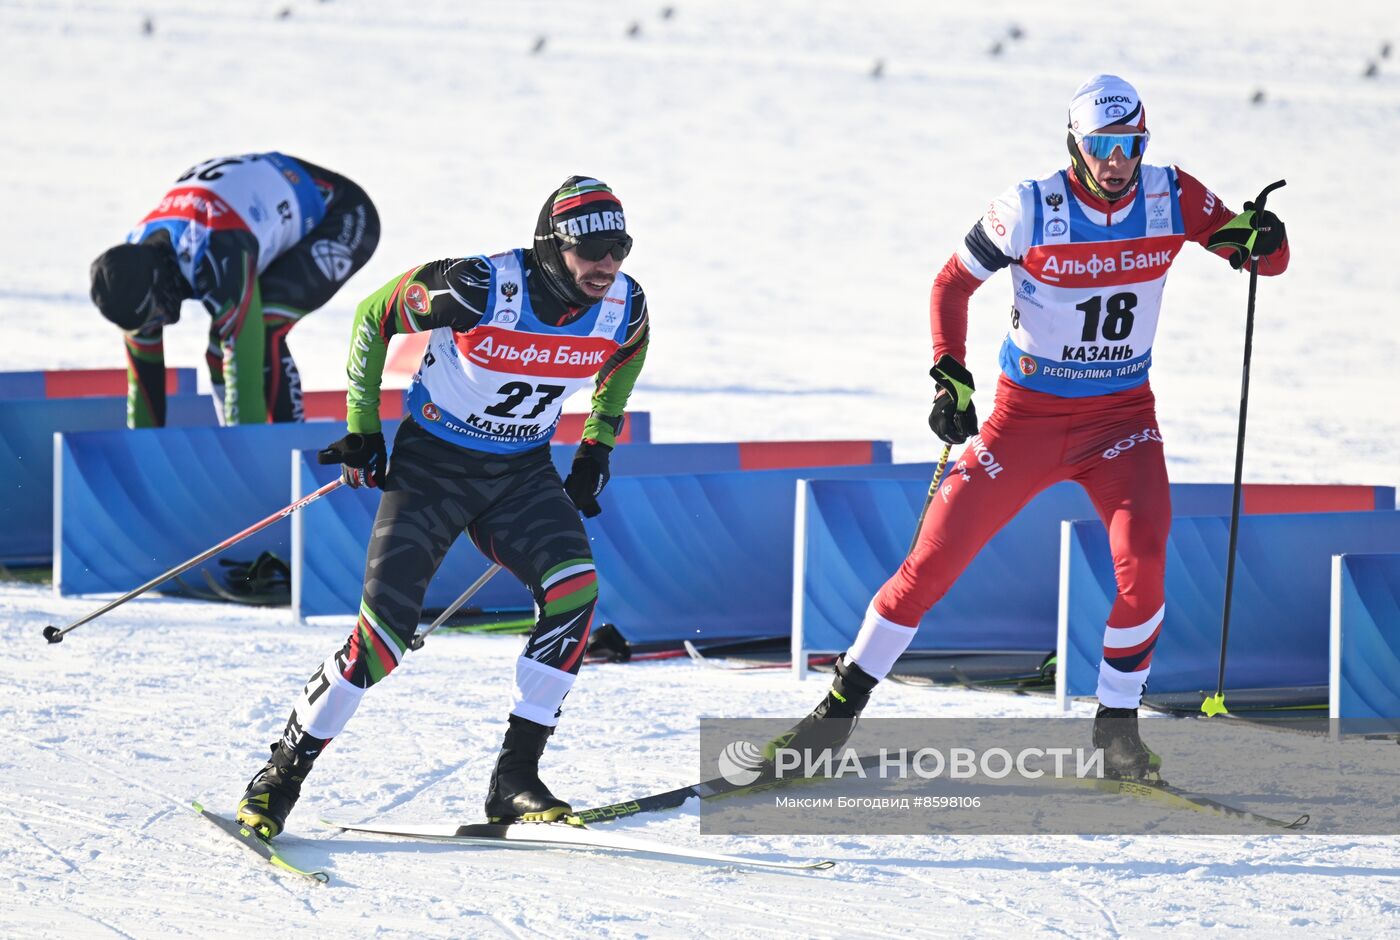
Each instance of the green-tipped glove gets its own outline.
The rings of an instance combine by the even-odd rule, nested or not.
[[[948,444],[961,444],[977,432],[978,422],[972,396],[975,389],[973,378],[968,370],[954,358],[946,354],[939,358],[930,373],[938,387],[929,417],[929,425],[938,438]]]
[[[1250,258],[1264,257],[1278,250],[1284,242],[1286,233],[1284,225],[1275,214],[1267,210],[1256,213],[1252,202],[1245,202],[1243,212],[1224,224],[1209,237],[1206,247],[1212,251],[1227,247],[1232,253],[1227,257],[1231,266],[1237,270],[1241,269]]]

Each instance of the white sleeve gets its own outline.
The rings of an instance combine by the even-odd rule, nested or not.
[[[1023,220],[1033,213],[1033,189],[1030,183],[1024,182],[1012,187],[992,201],[984,214],[968,233],[957,253],[958,258],[970,272],[981,280],[985,280],[998,270],[1020,261],[1028,247],[1027,228]]]

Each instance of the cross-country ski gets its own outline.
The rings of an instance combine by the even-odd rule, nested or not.
[[[344,830],[410,838],[432,839],[466,845],[509,848],[546,848],[591,850],[739,867],[800,871],[829,869],[836,863],[825,860],[806,862],[772,860],[706,851],[654,840],[597,831],[581,826],[562,823],[544,823],[508,825],[478,824],[422,824],[367,821],[354,823],[323,820],[326,825]]]

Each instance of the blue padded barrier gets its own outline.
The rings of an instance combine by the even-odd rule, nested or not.
[[[62,594],[124,592],[198,554],[290,503],[290,451],[329,444],[340,430],[334,423],[272,424],[230,427],[145,429],[64,434],[61,440],[61,487],[55,524],[60,540],[54,566],[55,592]],[[287,558],[290,552],[290,527],[280,523],[254,534],[225,555],[232,558],[252,558],[267,549]],[[203,583],[198,569],[183,576],[195,584]],[[219,572],[217,557],[202,567]]]
[[[310,505],[300,515],[305,537],[293,546],[293,613],[296,618],[350,614],[358,610],[371,524],[378,506],[378,491],[356,489]],[[741,447],[752,450],[762,444],[729,442],[690,444],[630,444],[617,446],[610,458],[612,479],[604,493],[605,508],[622,480],[632,476],[666,474],[692,475],[707,471],[737,471],[741,462]],[[460,538],[449,552],[425,594],[425,609],[445,608],[487,567],[487,563],[467,538]],[[469,602],[485,609],[523,609],[533,606],[529,595],[516,579],[504,574],[493,579]],[[297,463],[301,492],[309,492],[335,477],[336,468],[320,467],[308,453]],[[597,531],[611,531],[612,517],[636,511],[631,505],[620,505],[585,524],[597,547]],[[562,477],[568,473],[575,449],[574,445],[554,445],[552,458]],[[791,496],[786,494],[781,501],[789,519],[781,535],[787,547],[784,563],[790,571],[791,535]],[[872,459],[889,461],[889,442],[873,442],[869,448]],[[599,559],[601,590],[606,590],[609,576]],[[771,445],[777,452],[790,449],[785,441]]]
[[[1059,579],[1060,521],[1096,516],[1092,504],[1080,485],[1066,481],[1039,494],[988,542],[945,596],[924,619],[910,648],[935,651],[1050,650],[1055,649]],[[853,642],[871,597],[903,562],[928,486],[894,481],[820,481],[807,487],[803,539],[803,595],[794,624],[796,648],[814,651],[841,651]],[[1246,512],[1256,491],[1268,494],[1269,504],[1301,510],[1344,497],[1359,507],[1394,508],[1393,487],[1269,486],[1245,486]],[[1229,512],[1234,491],[1229,484],[1174,484],[1171,488],[1172,507],[1178,516]]]
[[[0,481],[0,563],[11,565],[48,565],[53,557],[54,433],[126,428],[126,398],[111,397],[0,400],[0,464],[8,469]],[[178,395],[167,399],[169,423],[187,426],[214,426],[217,417],[210,396]]]
[[[1333,719],[1400,719],[1400,554],[1342,554],[1333,556],[1330,668],[1330,712]]]
[[[636,477],[611,482],[601,497],[605,512],[587,523],[599,571],[599,621],[614,622],[628,641],[642,643],[786,636],[792,622],[794,489],[797,480],[807,478],[905,478],[926,489],[932,464],[873,464],[875,465]]]
[[[843,652],[854,640],[871,598],[903,562],[928,490],[927,482],[888,480],[812,480],[806,487],[802,601],[794,626],[801,650]],[[945,596],[924,618],[910,648],[922,650],[1051,650],[1054,645],[1058,565],[1055,559],[1060,519],[1094,515],[1092,504],[1078,484],[1066,483],[1049,488],[1032,501],[988,542]]]
[[[1225,686],[1231,690],[1318,687],[1327,685],[1331,555],[1339,552],[1400,552],[1400,512],[1381,511],[1247,516],[1240,519]],[[1153,694],[1185,693],[1216,689],[1228,542],[1229,516],[1174,519],[1167,546],[1166,613],[1148,683]],[[1064,572],[1057,680],[1061,699],[1095,694],[1105,621],[1116,593],[1106,532],[1098,521],[1064,522]]]

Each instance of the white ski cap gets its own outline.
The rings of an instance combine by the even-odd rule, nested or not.
[[[1078,138],[1107,126],[1118,124],[1128,124],[1146,130],[1145,113],[1139,94],[1131,84],[1116,75],[1100,74],[1085,81],[1074,93],[1069,108],[1069,128]]]

